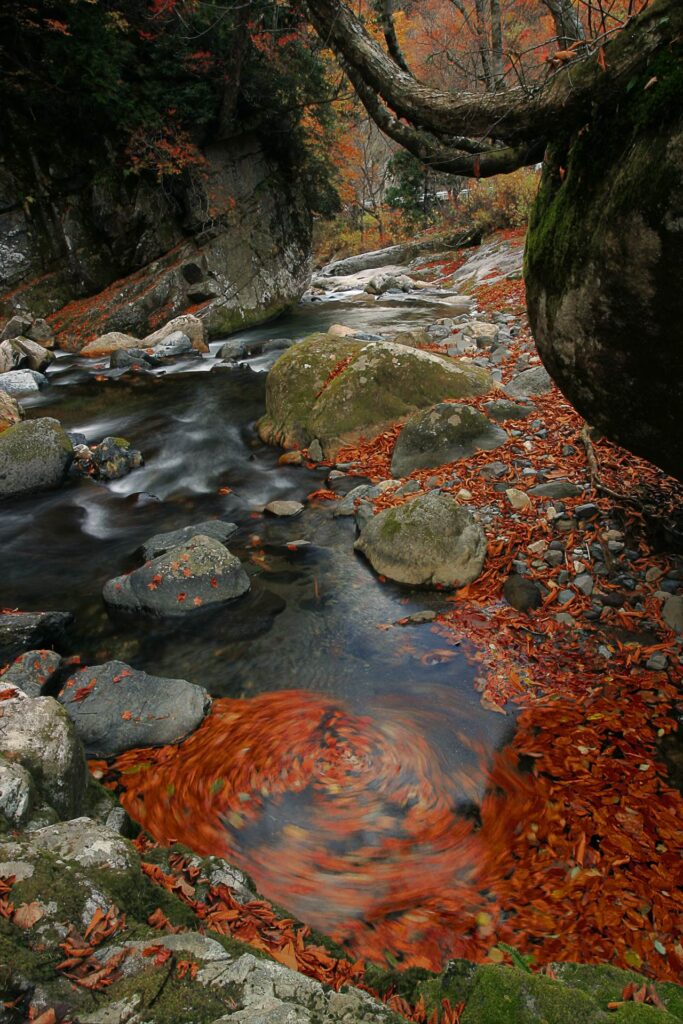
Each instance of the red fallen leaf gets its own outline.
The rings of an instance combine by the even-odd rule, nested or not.
[[[177,600],[180,604],[181,603],[185,601],[187,596],[186,592],[180,592],[177,596]]]
[[[78,688],[73,695],[72,700],[74,702],[80,702],[86,699],[95,688],[97,680],[94,677],[88,684]]]
[[[23,929],[29,929],[39,920],[44,916],[44,911],[41,905],[37,900],[30,903],[25,903],[21,904],[16,908],[12,917],[12,923]]]
[[[18,694],[18,689],[14,687],[10,687],[4,689],[0,691],[0,701],[12,699]]]
[[[130,721],[133,717],[133,715],[132,711],[128,710],[124,710],[121,715],[121,719],[125,721]]]
[[[227,495],[231,493],[232,493],[232,489],[228,487],[220,487],[218,490],[218,494],[223,495]]]
[[[160,966],[167,962],[173,956],[172,951],[162,944],[155,944],[143,949],[142,954],[144,957],[149,958],[154,957],[154,963],[156,966]]]
[[[217,578],[213,577],[212,579],[211,577],[210,583],[211,587],[215,589],[218,585],[218,581]]]
[[[196,977],[198,972],[198,963],[186,960],[182,960],[177,963],[176,973],[179,979],[183,979],[188,975],[193,981]]]
[[[174,926],[160,908],[158,908],[147,918],[147,923],[156,930],[164,930],[174,934],[179,933],[182,929],[178,926]]]
[[[307,494],[307,501],[331,500],[336,501],[340,497],[335,492],[324,488],[322,488]]]
[[[32,1024],[57,1024],[57,1017],[54,1009],[50,1008],[42,1013],[37,1017],[30,1018]]]
[[[203,603],[202,597],[196,596],[193,600],[193,604],[197,607],[201,606]]]

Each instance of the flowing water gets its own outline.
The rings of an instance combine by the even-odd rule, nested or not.
[[[509,735],[509,719],[482,709],[473,684],[473,671],[461,651],[435,636],[430,625],[383,629],[416,610],[442,607],[443,595],[409,592],[377,579],[366,562],[353,552],[354,520],[333,517],[329,504],[309,507],[295,520],[263,516],[262,505],[276,498],[300,500],[324,483],[325,471],[278,465],[278,452],[260,443],[253,424],[263,410],[266,371],[278,354],[260,355],[233,369],[215,360],[216,343],[210,357],[188,359],[150,374],[123,374],[72,356],[61,356],[51,370],[49,388],[25,403],[32,415],[52,415],[93,444],[107,435],[124,436],[144,454],[145,466],[110,484],[75,479],[60,490],[6,504],[0,521],[3,562],[2,606],[74,612],[72,651],[91,663],[116,658],[160,676],[179,677],[204,686],[213,696],[240,699],[287,691],[268,720],[278,731],[279,757],[287,763],[306,759],[298,711],[314,723],[317,782],[261,803],[262,815],[239,836],[223,816],[224,839],[199,840],[200,821],[191,821],[184,840],[208,852],[225,852],[253,870],[266,894],[329,930],[344,916],[359,916],[398,885],[404,890],[433,855],[444,870],[444,810],[477,804],[487,783],[482,763]],[[151,535],[211,518],[235,522],[240,529],[229,545],[251,572],[251,593],[220,610],[171,621],[139,617],[118,620],[107,613],[100,594],[106,580],[141,563],[136,549]],[[273,325],[243,333],[245,341],[271,338],[296,339],[340,321],[367,331],[421,326],[444,314],[443,306],[396,307],[332,297],[321,303],[306,303]],[[427,828],[410,821],[418,786],[424,784],[434,821]],[[314,838],[298,847],[299,864],[288,862],[282,839],[292,827]],[[400,872],[387,864],[386,839],[405,851]],[[320,866],[319,848],[345,859],[345,870]],[[199,749],[191,780],[202,779],[203,752]],[[225,775],[234,772],[226,734]],[[330,803],[338,800],[339,825],[332,822]],[[360,822],[349,822],[349,798]],[[321,808],[320,789],[329,801]]]

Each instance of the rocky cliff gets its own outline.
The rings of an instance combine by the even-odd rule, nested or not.
[[[282,159],[268,155],[257,136],[244,135],[205,147],[202,164],[169,186],[148,177],[122,174],[114,159],[72,160],[57,154],[49,166],[42,166],[33,153],[5,154],[0,166],[0,318],[25,310],[51,319],[62,348],[78,349],[101,332],[115,330],[143,334],[188,308],[205,318],[210,335],[217,336],[273,317],[299,299],[309,279],[310,216],[304,197]]]

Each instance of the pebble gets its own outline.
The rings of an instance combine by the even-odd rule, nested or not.
[[[536,554],[542,554],[546,551],[547,545],[546,540],[540,540],[528,545],[528,549],[531,553]]]
[[[265,511],[273,515],[280,517],[292,517],[300,514],[304,509],[304,505],[297,501],[275,500],[265,506]]]
[[[569,626],[572,626],[576,625],[576,621],[572,615],[566,612],[561,612],[556,614],[555,619],[558,623]]]
[[[592,576],[588,572],[575,577],[574,584],[581,592],[587,596],[591,595],[593,591],[594,583]]]
[[[513,509],[520,511],[529,508],[532,504],[530,499],[526,493],[516,488],[507,488],[505,491],[506,498]]]
[[[564,556],[563,552],[555,550],[549,550],[544,553],[543,559],[547,565],[555,567],[561,565],[564,560]]]
[[[573,599],[574,595],[573,590],[565,589],[561,590],[558,596],[558,603],[561,605],[567,604]]]
[[[662,652],[656,652],[649,657],[646,663],[646,668],[652,671],[663,671],[666,669],[668,662],[667,656]]]
[[[472,498],[472,494],[469,490],[465,488],[461,488],[455,495],[456,499],[462,501],[470,501]]]
[[[600,513],[598,506],[593,503],[586,503],[575,507],[573,514],[577,520],[592,518]]]

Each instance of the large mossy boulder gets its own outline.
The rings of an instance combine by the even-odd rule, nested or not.
[[[0,499],[59,486],[64,480],[73,456],[73,445],[57,420],[49,417],[39,419],[22,421],[0,433]]]
[[[324,334],[315,334],[294,345],[277,360],[268,376],[265,416],[258,423],[259,434],[265,442],[288,448],[304,447],[315,439],[319,440],[326,456],[333,455],[340,446],[361,436],[374,437],[395,421],[446,398],[463,398],[486,393],[491,383],[486,371],[468,362],[452,360],[430,352],[388,342],[368,342]]]
[[[672,46],[655,54],[641,72],[628,81],[618,108],[601,108],[579,134],[549,149],[527,239],[525,271],[530,320],[542,360],[563,392],[587,420],[609,437],[682,479],[683,475],[683,429],[680,410],[683,387],[683,103],[683,6],[673,4],[669,14],[679,31]]]
[[[355,549],[363,553],[378,573],[400,583],[421,586],[450,589],[464,586],[478,577],[482,570],[487,553],[487,541],[483,530],[467,507],[459,505],[451,496],[435,491],[418,497],[402,505],[382,511],[367,522],[355,544]]]

